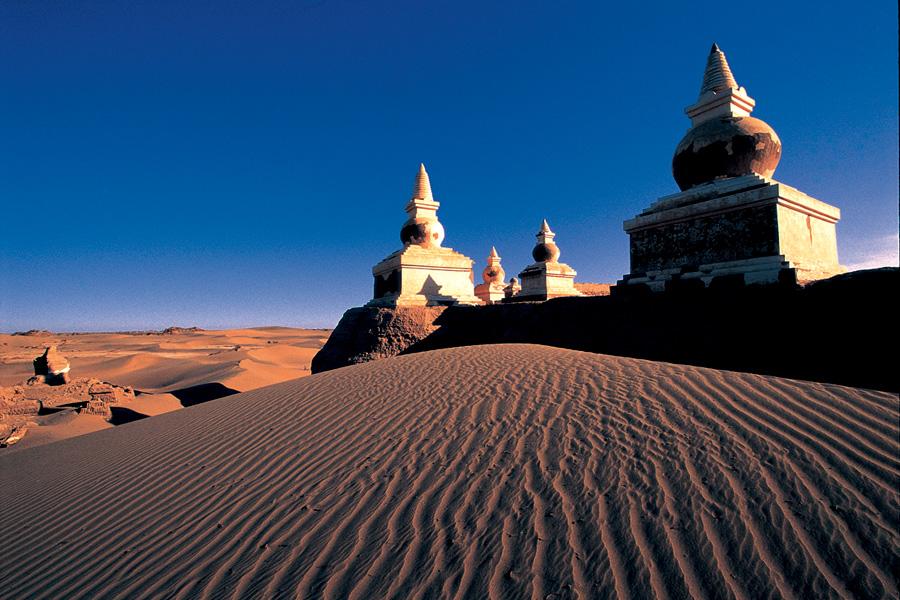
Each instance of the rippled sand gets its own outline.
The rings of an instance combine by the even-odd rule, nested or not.
[[[5,546],[0,556],[0,590],[9,598],[54,597],[540,598],[669,597],[897,597],[898,531],[898,398],[894,394],[528,345],[498,345],[447,349],[373,362],[282,383],[77,438],[0,456],[0,530]]]

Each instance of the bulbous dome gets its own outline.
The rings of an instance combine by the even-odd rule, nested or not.
[[[672,164],[673,175],[681,190],[686,190],[697,185],[723,178],[756,174],[768,178],[774,173],[781,156],[781,141],[773,129],[762,120],[752,117],[723,116],[707,120],[690,129],[677,146]]]
[[[416,245],[426,248],[439,248],[445,236],[444,228],[439,221],[430,219],[409,219],[401,229],[400,236],[403,246]]]
[[[503,283],[505,276],[505,270],[498,264],[493,265],[489,265],[483,270],[482,275],[484,283],[490,284],[493,283]]]
[[[560,255],[560,251],[557,245],[553,242],[547,241],[548,242],[539,243],[534,247],[532,253],[533,259],[537,262],[556,262]]]

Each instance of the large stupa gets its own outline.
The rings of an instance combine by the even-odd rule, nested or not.
[[[766,122],[750,116],[756,102],[738,85],[722,50],[714,43],[708,57],[698,101],[685,109],[692,126],[676,148],[672,164],[673,176],[682,192],[660,198],[637,216],[623,223],[630,238],[631,271],[619,285],[643,284],[658,292],[674,283],[695,280],[707,286],[715,280],[745,284],[807,281],[829,277],[845,270],[838,262],[835,227],[841,210],[771,178],[781,157],[781,140]]]
[[[481,300],[474,295],[474,285],[472,269],[473,260],[449,248],[442,247],[444,229],[437,217],[437,210],[440,205],[433,197],[429,176],[422,163],[417,174],[412,196],[406,206],[408,218],[401,228],[400,237],[404,247],[390,255],[373,267],[374,283],[374,298],[369,302],[368,306],[432,306],[462,304],[481,304]]]

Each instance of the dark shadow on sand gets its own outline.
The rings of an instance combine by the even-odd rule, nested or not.
[[[143,419],[149,416],[127,408],[115,406],[110,406],[111,416],[108,422],[113,425],[120,425]]]
[[[191,406],[227,396],[239,393],[238,391],[223,385],[217,382],[206,383],[170,392],[186,407]]]

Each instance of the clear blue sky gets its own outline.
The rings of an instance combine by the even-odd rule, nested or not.
[[[313,1],[9,0],[0,4],[0,201],[3,205],[0,241],[0,329],[98,330],[154,328],[175,324],[214,327],[257,325],[333,326],[344,310],[371,298],[371,266],[400,246],[398,234],[419,161],[426,162],[447,234],[445,244],[473,257],[479,274],[491,245],[496,245],[510,276],[526,265],[542,217],[556,230],[563,260],[575,267],[582,281],[613,282],[628,270],[628,242],[620,224],[660,196],[678,191],[670,172],[671,153],[690,124],[682,110],[696,99],[709,46],[716,40],[725,52],[737,79],[758,102],[754,115],[772,124],[785,150],[776,178],[843,209],[838,248],[844,265],[896,263],[898,220],[898,73],[896,1],[855,2],[658,3],[323,0]]]

